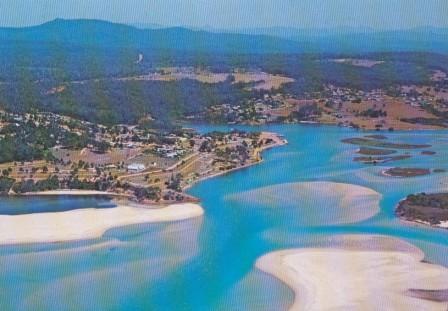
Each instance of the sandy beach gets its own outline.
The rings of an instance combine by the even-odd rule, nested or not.
[[[425,227],[431,227],[435,229],[448,229],[448,221],[443,221],[438,224],[431,224],[431,223],[420,220],[414,219],[416,220],[408,220],[401,218],[400,219],[400,220],[403,224],[416,226]]]
[[[199,205],[190,203],[180,204],[174,204],[159,208],[149,208],[132,206],[120,203],[117,207],[113,208],[97,209],[93,208],[89,209],[80,209],[62,212],[46,213],[39,213],[19,215],[0,215],[0,245],[32,243],[44,243],[69,241],[98,238],[102,236],[109,229],[128,225],[146,223],[166,222],[183,220],[196,217],[203,215],[203,209]]]
[[[295,293],[295,301],[289,310],[427,310],[447,311],[448,303],[445,299],[437,299],[443,296],[448,288],[448,268],[424,262],[424,254],[417,248],[404,241],[393,238],[365,236],[361,238],[354,236],[346,236],[347,241],[354,240],[353,245],[348,244],[344,246],[299,249],[274,252],[266,255],[257,260],[256,265],[259,269],[276,277],[289,286]]]

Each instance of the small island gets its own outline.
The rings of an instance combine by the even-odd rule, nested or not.
[[[411,156],[407,155],[400,155],[396,156],[386,156],[374,157],[370,156],[356,157],[354,159],[355,162],[360,162],[366,164],[371,164],[375,165],[377,164],[403,160],[411,158]]]
[[[436,153],[436,152],[428,150],[424,150],[426,151],[422,151],[421,154],[424,155],[435,155]]]
[[[387,142],[376,140],[365,138],[348,138],[341,141],[344,143],[351,144],[360,146],[369,147],[385,148],[394,149],[420,149],[433,147],[431,145],[427,144],[417,144],[399,143]]]
[[[444,169],[434,169],[433,172],[436,173],[444,173],[447,171]]]
[[[382,175],[389,177],[401,177],[405,178],[412,177],[423,176],[431,174],[431,172],[429,169],[421,168],[406,168],[394,167],[396,168],[392,168],[382,171]]]
[[[448,193],[439,193],[431,194],[422,193],[418,194],[414,194],[410,195],[404,200],[400,202],[396,209],[396,215],[402,219],[409,221],[415,222],[448,229]]]
[[[393,154],[397,152],[396,150],[384,149],[370,148],[364,147],[362,147],[358,149],[357,153],[359,154],[373,156],[385,155],[389,155]]]

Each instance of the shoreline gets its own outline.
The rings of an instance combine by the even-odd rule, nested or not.
[[[280,125],[299,125],[312,127],[321,126],[327,126],[343,128],[348,128],[356,130],[360,132],[385,133],[403,132],[418,131],[444,131],[448,130],[447,127],[436,126],[430,127],[420,123],[421,127],[411,128],[413,127],[394,127],[394,131],[390,131],[384,128],[378,131],[375,127],[370,128],[366,128],[360,127],[361,128],[356,128],[347,124],[340,125],[336,122],[332,122],[310,121],[311,122],[303,121],[300,122],[280,122],[258,123],[244,122],[232,124],[224,123],[216,123],[198,122],[195,124],[205,124],[223,126],[253,126]],[[192,124],[190,121],[186,124]]]
[[[415,219],[416,220],[411,220],[397,216],[397,217],[402,223],[407,225],[412,226],[423,228],[427,228],[444,230],[448,230],[448,221],[444,222],[441,224],[437,225],[433,225],[427,222],[421,220]]]
[[[213,178],[221,176],[232,173],[233,172],[254,166],[263,162],[263,160],[262,160],[255,162],[251,163],[238,167],[228,170],[220,172],[217,172],[211,175],[205,176],[198,179],[194,181],[190,184],[184,187],[183,190],[184,191],[185,191],[196,185],[197,183]]]
[[[357,309],[382,310],[386,304],[392,305],[401,310],[446,310],[447,301],[437,301],[436,296],[448,288],[448,268],[424,262],[425,255],[420,249],[409,243],[399,239],[385,236],[366,235],[362,236],[338,236],[345,242],[336,246],[282,250],[269,253],[257,259],[255,266],[259,269],[275,277],[288,286],[295,293],[295,299],[289,310],[329,310],[337,306],[341,309]],[[414,292],[429,292],[427,300],[419,299]]]
[[[95,208],[79,209],[67,211],[44,213],[37,213],[17,215],[0,215],[0,245],[13,245],[37,243],[52,243],[94,239],[102,237],[107,230],[131,225],[153,223],[169,222],[178,221],[200,217],[205,213],[200,205],[191,203],[172,204],[165,206],[159,205],[149,206],[129,204],[125,202],[114,201],[118,206],[105,209]]]

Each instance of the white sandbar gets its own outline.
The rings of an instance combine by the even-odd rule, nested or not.
[[[38,213],[19,215],[0,215],[0,245],[12,244],[57,242],[90,239],[101,237],[109,229],[128,225],[146,223],[166,222],[183,220],[196,217],[203,215],[203,210],[200,205],[189,203],[183,204],[175,204],[155,209],[155,208],[136,207],[125,205],[119,205],[113,208],[100,208],[80,209],[62,212],[42,213]]]
[[[281,184],[259,188],[226,197],[226,199],[237,202],[243,202],[248,205],[253,204],[282,209],[289,208],[296,209],[302,212],[303,218],[297,218],[297,223],[308,225],[334,224],[353,223],[368,219],[376,215],[380,210],[379,202],[383,196],[372,189],[358,185],[332,182],[302,182]]]
[[[401,243],[407,243],[396,239],[389,239],[389,243],[397,243],[397,248],[389,246],[384,250],[377,249],[371,250],[366,244],[363,248],[307,248],[274,252],[266,255],[257,260],[256,267],[278,278],[295,291],[295,300],[291,310],[408,310],[435,310],[446,311],[448,306],[447,302],[420,299],[412,296],[410,290],[448,290],[448,269],[444,267],[422,262],[424,254],[418,250],[413,252],[403,251]]]

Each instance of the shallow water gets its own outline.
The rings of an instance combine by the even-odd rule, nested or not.
[[[283,133],[290,144],[266,151],[261,164],[202,182],[190,189],[189,193],[200,198],[205,211],[204,218],[175,223],[129,226],[108,231],[102,238],[91,241],[66,243],[0,247],[0,310],[286,310],[293,300],[293,293],[280,282],[254,268],[257,257],[273,250],[306,246],[327,245],[330,237],[342,234],[373,234],[388,235],[404,239],[421,248],[427,254],[427,260],[448,266],[448,231],[405,225],[394,217],[394,208],[398,201],[410,193],[448,189],[448,173],[442,173],[407,179],[390,178],[379,175],[384,168],[395,166],[439,168],[448,169],[448,132],[403,132],[387,133],[389,140],[413,143],[429,143],[437,154],[433,156],[420,155],[421,150],[410,151],[412,158],[383,166],[368,166],[351,161],[358,146],[340,143],[340,139],[365,135],[350,129],[324,126],[279,125],[261,128],[242,127],[249,130],[268,130]],[[315,222],[324,214],[322,192],[317,192],[314,204],[311,194],[302,202],[300,196],[284,194],[282,201],[287,208],[278,205],[273,207],[269,200],[231,200],[245,193],[283,184],[311,181],[324,181],[353,184],[373,189],[381,194],[380,212],[372,218],[355,223]],[[225,127],[196,126],[201,131],[229,129]],[[339,217],[337,212],[331,217]]]

